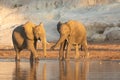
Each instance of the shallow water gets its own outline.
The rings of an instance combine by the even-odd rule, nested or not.
[[[50,60],[40,60],[39,63],[32,63],[34,64],[29,63],[29,61],[24,60],[20,62],[17,63],[12,60],[7,59],[9,60],[2,59],[4,60],[0,60],[0,80],[120,80],[120,61],[73,61],[75,60],[68,61]]]

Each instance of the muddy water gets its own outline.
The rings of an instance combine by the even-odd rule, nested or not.
[[[14,60],[0,60],[0,80],[120,80],[120,61],[73,61],[75,60],[67,61],[63,61],[59,62],[58,60],[40,60],[39,63],[34,63],[32,64],[27,61],[24,60],[19,63],[20,62],[16,63],[15,64]]]

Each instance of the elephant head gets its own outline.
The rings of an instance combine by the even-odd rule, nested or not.
[[[43,48],[44,52],[44,56],[46,57],[46,42],[47,44],[46,38],[46,34],[43,23],[40,23],[40,24],[34,27],[33,30],[34,37],[38,40],[38,39],[42,41]]]
[[[34,39],[33,28],[37,25],[29,21],[27,22],[23,25],[25,33],[26,33],[27,39],[32,40]]]
[[[39,40],[37,39],[41,40],[46,37],[46,35],[43,23],[41,23],[38,25],[35,24],[29,21],[27,22],[23,25],[24,29],[24,30],[26,34],[27,39],[32,40],[36,39]]]
[[[58,22],[57,27],[58,32],[60,33],[60,37],[56,44],[57,45],[52,46],[51,49],[53,49],[58,46],[66,40],[68,40],[68,38],[70,35],[71,29],[69,25],[69,24]]]
[[[40,23],[40,24],[34,27],[33,29],[33,33],[36,39],[43,40],[41,39],[45,38],[46,35],[45,30],[43,24],[44,23]]]

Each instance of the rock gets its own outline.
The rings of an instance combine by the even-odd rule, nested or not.
[[[106,35],[112,31],[116,30],[114,31],[119,30],[120,30],[120,27],[110,27],[112,28],[108,27],[107,27],[103,33],[105,35]]]
[[[120,40],[120,27],[113,27],[111,28],[106,28],[103,34],[106,35],[106,39],[111,41],[116,40]]]
[[[111,41],[115,40],[119,40],[120,42],[120,30],[114,30],[110,32],[106,35],[106,39]]]
[[[91,41],[97,42],[101,42],[105,40],[106,36],[102,34],[96,34],[98,33],[94,34],[91,38]]]
[[[120,27],[120,23],[118,23],[117,26]]]

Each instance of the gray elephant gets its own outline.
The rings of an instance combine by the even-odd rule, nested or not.
[[[24,50],[22,49],[27,49],[31,51],[31,55],[30,58],[31,60],[35,59],[33,60],[38,60],[38,56],[36,50],[36,48],[37,40],[41,40],[43,45],[44,53],[45,58],[46,56],[46,33],[44,29],[43,23],[38,24],[40,25],[35,25],[35,24],[29,21],[24,24],[19,26],[14,29],[12,35],[12,39],[15,51],[16,51],[16,60],[19,61],[20,59],[20,51]]]
[[[68,22],[63,23],[59,22],[57,25],[57,29],[60,34],[60,37],[56,44],[51,47],[51,49],[53,49],[58,46],[60,45],[59,57],[61,61],[62,60],[65,59],[63,58],[69,59],[69,55],[71,48],[72,44],[73,46],[74,44],[76,53],[75,58],[78,59],[79,57],[79,46],[81,45],[83,48],[86,54],[86,58],[87,57],[89,56],[87,44],[86,31],[85,27],[84,26],[84,25],[77,21],[73,20],[69,20]],[[64,51],[67,44],[67,51],[64,58]]]

